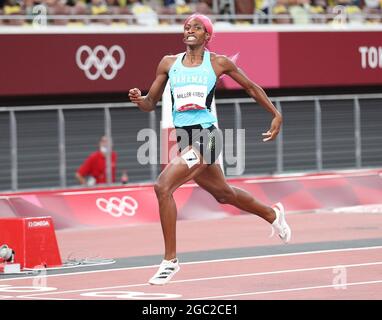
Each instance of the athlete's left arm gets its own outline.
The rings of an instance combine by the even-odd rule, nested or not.
[[[224,56],[220,56],[218,59],[219,66],[222,68],[222,73],[223,73],[229,76],[245,89],[247,93],[259,103],[263,107],[273,115],[273,119],[271,123],[270,129],[265,133],[263,133],[264,138],[263,141],[274,140],[279,132],[281,127],[282,121],[282,115],[273,104],[268,97],[264,90],[258,85],[249,79],[244,73],[233,61],[228,58]]]

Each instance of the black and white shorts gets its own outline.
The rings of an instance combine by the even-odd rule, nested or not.
[[[213,125],[207,128],[204,128],[200,125],[191,125],[193,126],[176,127],[177,142],[179,147],[179,151],[181,152],[188,147],[191,146],[200,153],[203,159],[203,163],[210,165],[215,163],[223,149],[223,135],[221,130],[217,128]]]

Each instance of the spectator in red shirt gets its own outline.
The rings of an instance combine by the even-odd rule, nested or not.
[[[77,180],[83,185],[87,185],[90,186],[95,184],[99,184],[106,183],[107,179],[106,158],[108,141],[106,136],[102,136],[99,142],[99,150],[90,154],[90,155],[77,170],[76,175]],[[116,180],[116,169],[117,155],[115,151],[112,151],[112,182],[114,183]]]

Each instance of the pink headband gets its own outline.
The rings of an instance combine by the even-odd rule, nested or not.
[[[211,21],[207,16],[200,14],[193,14],[186,19],[184,25],[185,25],[190,21],[194,19],[197,19],[201,21],[206,30],[210,35],[211,36],[210,40],[212,38],[213,30],[213,25]]]

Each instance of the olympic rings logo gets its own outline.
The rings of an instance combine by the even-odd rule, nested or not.
[[[138,202],[133,198],[129,196],[125,196],[121,199],[117,197],[112,197],[109,199],[99,198],[96,200],[96,204],[99,209],[104,212],[107,213],[116,218],[120,218],[124,215],[129,216],[134,216],[138,208]]]
[[[79,47],[76,53],[76,62],[78,67],[85,72],[86,77],[91,80],[97,80],[101,76],[107,80],[112,80],[116,75],[118,71],[122,68],[125,63],[125,52],[119,45],[115,45],[108,49],[105,46],[101,45],[96,46],[93,51],[88,45],[84,45]],[[115,53],[118,53],[119,57],[119,63],[114,56]],[[82,59],[83,54],[86,54],[85,60]],[[90,71],[95,69],[94,74]],[[111,69],[110,74],[106,71]]]

